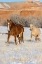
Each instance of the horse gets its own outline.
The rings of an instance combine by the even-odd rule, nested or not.
[[[34,36],[36,41],[39,40],[40,42],[40,38],[39,37],[41,32],[39,28],[36,27],[32,24],[30,24],[31,35],[31,39],[33,35]]]
[[[24,43],[23,37],[24,27],[20,24],[14,24],[11,19],[9,21],[7,18],[8,26],[7,24],[8,29],[8,33],[7,44],[9,41],[9,39],[11,35],[14,36],[15,40],[15,44],[17,44],[16,39],[17,37],[19,42],[19,44],[21,39]]]

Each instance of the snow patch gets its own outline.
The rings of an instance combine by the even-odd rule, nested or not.
[[[42,64],[42,28],[40,28],[41,32],[40,39],[41,37],[41,41],[39,42],[37,42],[33,40],[34,41],[29,41],[30,31],[29,29],[31,28],[25,27],[24,28],[24,44],[22,41],[21,44],[17,45],[16,45],[11,42],[14,42],[15,43],[12,37],[11,37],[9,46],[6,46],[7,37],[6,33],[5,35],[0,35],[0,64]],[[7,31],[7,26],[0,26],[0,31],[5,32],[3,31],[7,32],[8,30]]]
[[[0,4],[0,8],[5,8],[1,5],[3,4]]]
[[[40,7],[40,3],[38,2],[35,3],[38,4]]]
[[[4,4],[7,8],[11,8],[10,7],[8,4],[4,3]]]
[[[6,26],[0,26],[0,34],[4,33],[8,33],[8,30]]]

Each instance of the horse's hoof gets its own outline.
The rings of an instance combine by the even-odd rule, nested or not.
[[[30,39],[29,41],[31,42],[33,40]]]
[[[24,41],[23,42],[24,44]]]
[[[19,42],[18,43],[19,45]]]
[[[38,38],[39,41],[42,41],[40,40],[42,39]]]
[[[16,43],[15,43],[16,45],[18,44]]]
[[[17,45],[21,43],[19,43],[19,42],[15,44]]]
[[[9,46],[8,42],[7,44],[6,42],[6,46]]]
[[[5,45],[8,46],[9,46],[9,44]]]

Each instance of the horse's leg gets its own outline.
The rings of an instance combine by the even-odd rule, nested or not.
[[[22,41],[22,32],[20,33],[18,38],[19,42],[19,44],[21,39]]]
[[[15,43],[17,46],[16,39],[16,35],[15,38]]]
[[[20,44],[21,37],[18,37],[18,40]]]
[[[36,36],[35,38],[36,42],[38,40],[38,36]]]
[[[8,45],[9,42],[10,34],[8,34],[7,43]]]
[[[20,40],[24,42],[23,37],[23,33],[21,32],[18,37],[19,42],[20,44]]]
[[[23,39],[23,33],[22,32],[20,33],[18,39],[20,44],[20,40],[24,42]]]
[[[20,35],[19,38],[19,40],[23,41],[24,44],[23,35],[23,33],[22,32],[18,35]]]
[[[40,38],[37,37],[39,37],[38,34],[35,38],[36,42],[37,40],[40,41]]]
[[[42,40],[40,39],[38,35],[37,40],[40,41]]]
[[[37,41],[37,37],[35,37],[35,41]]]
[[[30,36],[30,42],[32,38],[32,32]]]

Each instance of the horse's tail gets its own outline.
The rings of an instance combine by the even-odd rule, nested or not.
[[[23,27],[22,38],[23,43],[24,43],[24,39],[23,35],[24,29]]]
[[[22,32],[22,40],[24,44],[24,39],[23,34]]]

